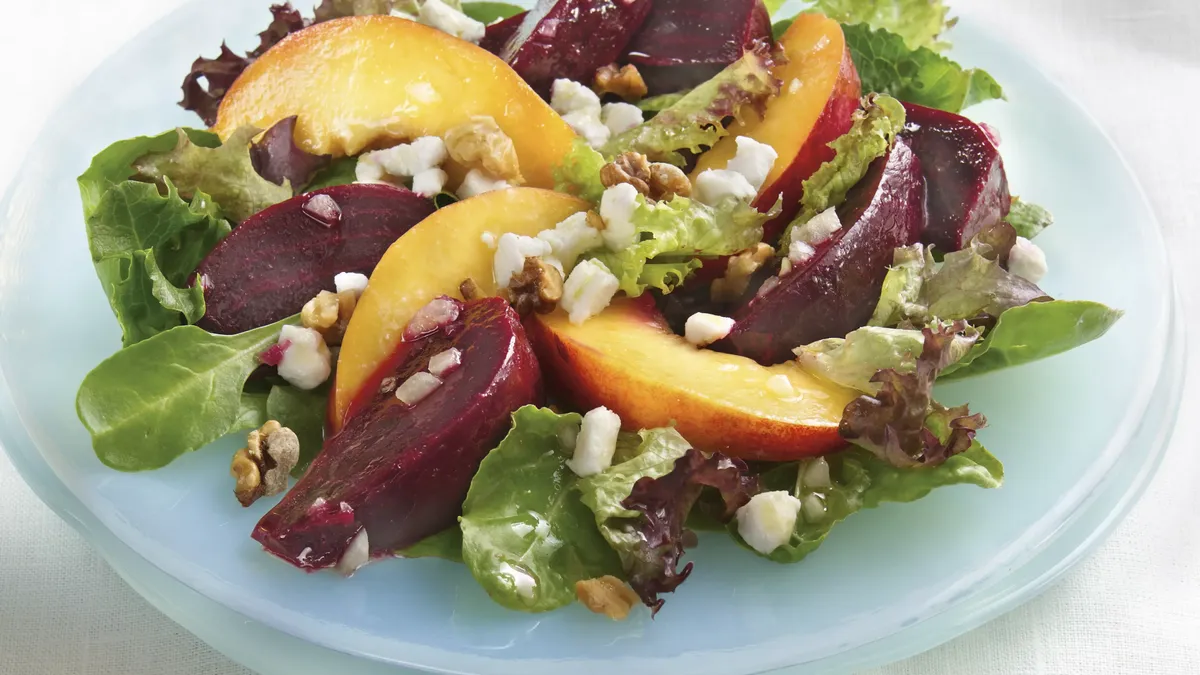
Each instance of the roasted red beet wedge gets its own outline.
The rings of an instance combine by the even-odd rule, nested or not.
[[[519,29],[524,20],[527,12],[523,12],[496,23],[491,24],[486,27],[485,37],[479,43],[480,47],[496,55],[500,55],[511,38]]]
[[[757,41],[771,42],[771,24],[768,10],[760,0],[654,0],[653,8],[641,29],[629,44],[622,59],[637,66],[652,95],[680,91],[691,88],[707,80],[743,55],[744,50]]]
[[[840,337],[864,325],[873,313],[895,248],[916,243],[926,225],[926,188],[920,161],[905,141],[899,138],[888,155],[875,161],[865,177],[850,192],[845,203],[837,211],[844,228],[817,248],[815,255],[783,277],[773,287],[750,299],[734,315],[736,323],[732,333],[715,347],[770,365],[790,360],[795,347],[828,337]]]
[[[944,252],[956,251],[967,245],[974,236],[1006,216],[1011,204],[1009,189],[1002,159],[991,135],[980,125],[960,115],[905,102],[907,122],[903,133],[920,159],[929,188],[928,204],[929,224],[922,240]]]
[[[379,184],[350,184],[311,192],[273,206],[244,221],[201,262],[195,275],[204,288],[206,313],[197,325],[213,333],[234,334],[272,323],[299,312],[305,303],[323,290],[334,290],[334,275],[343,272],[370,274],[390,244],[435,210],[431,201],[405,189]]]
[[[597,69],[616,61],[646,18],[651,8],[651,0],[539,0],[536,6],[527,13],[521,25],[500,54],[525,81],[543,96],[548,96],[554,79],[565,78],[590,84]]]
[[[349,571],[366,561],[365,555],[388,555],[454,524],[472,478],[484,456],[497,445],[509,429],[511,412],[524,405],[542,403],[542,382],[538,364],[516,313],[500,298],[490,298],[464,303],[446,298],[438,301],[453,304],[456,316],[421,337],[403,343],[362,395],[363,403],[348,419],[342,431],[325,442],[325,447],[303,477],[257,525],[252,535],[267,551],[296,566],[309,570],[339,566]],[[452,348],[460,350],[461,365],[444,374],[442,384],[411,405],[398,400],[397,393],[414,374],[427,378],[431,358]],[[367,546],[359,538],[348,562],[342,559],[363,530]]]

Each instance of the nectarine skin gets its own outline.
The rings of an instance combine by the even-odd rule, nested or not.
[[[771,71],[782,83],[781,94],[769,102],[762,118],[753,110],[743,111],[743,120],[729,125],[730,134],[701,156],[691,178],[703,170],[725,168],[736,153],[736,137],[744,135],[774,147],[779,156],[754,205],[764,211],[773,206],[782,194],[784,211],[764,227],[764,241],[773,242],[799,210],[804,181],[834,155],[829,143],[850,130],[853,114],[860,104],[861,85],[840,24],[819,14],[801,14],[777,43],[788,60]]]
[[[837,213],[844,227],[816,249],[815,255],[780,279],[774,287],[750,299],[734,315],[736,323],[730,335],[715,346],[769,365],[793,359],[792,349],[824,338],[841,337],[867,323],[878,300],[895,248],[916,243],[926,226],[926,188],[920,161],[904,139],[898,139],[887,155],[873,162],[866,176],[852,189]]]
[[[514,188],[485,193],[443,208],[414,227],[390,247],[379,262],[347,328],[340,353],[330,405],[330,430],[339,429],[346,410],[366,381],[396,349],[405,327],[418,309],[437,296],[461,297],[459,286],[468,277],[476,282],[484,296],[499,293],[493,278],[494,251],[482,238],[486,232],[496,238],[508,232],[531,237],[577,212],[587,210],[592,205],[567,194],[530,188]]]
[[[414,21],[388,16],[355,16],[322,22],[290,35],[249,66],[226,93],[213,129],[224,139],[244,124],[266,129],[285,117],[299,115],[294,140],[311,154],[354,155],[362,151],[426,135],[440,135],[476,116],[491,116],[514,142],[523,176],[531,187],[553,188],[553,170],[570,150],[576,133],[503,61],[481,48]]]
[[[582,411],[603,405],[620,415],[624,428],[630,431],[674,424],[682,435],[700,449],[750,460],[784,461],[830,452],[845,445],[837,431],[843,408],[857,393],[809,376],[794,362],[766,368],[748,359],[694,347],[672,332],[648,295],[635,299],[620,299],[582,325],[572,325],[561,310],[549,315],[533,315],[526,320],[526,329],[534,345],[549,390]],[[796,395],[782,398],[766,385],[772,376],[784,376]]]
[[[252,536],[270,552],[297,567],[315,569],[335,566],[361,528],[367,531],[371,555],[390,554],[454,524],[471,481],[483,457],[498,444],[510,426],[510,414],[521,406],[542,403],[542,386],[538,364],[515,311],[499,298],[487,298],[463,304],[459,318],[429,335],[404,344],[390,373],[395,379],[388,388],[375,381],[369,405],[349,419],[344,429],[325,443],[325,447],[297,485],[255,527]],[[445,375],[443,385],[410,407],[395,397],[395,387],[414,374],[426,370],[431,357],[453,346],[461,351],[462,365]]]

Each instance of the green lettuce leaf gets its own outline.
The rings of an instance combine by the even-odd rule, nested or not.
[[[778,41],[794,22],[794,18],[789,18],[775,22],[772,26],[772,38]]]
[[[907,102],[957,113],[970,106],[987,100],[1004,98],[1003,90],[993,77],[981,69],[966,69],[942,55],[926,47],[911,48],[901,36],[882,28],[874,29],[864,24],[844,25],[844,33],[862,83],[863,91],[887,94]]]
[[[963,359],[948,367],[942,374],[942,379],[959,379],[1027,363],[1062,353],[1101,337],[1123,316],[1123,312],[1095,302],[1055,300],[1011,308],[1001,314],[995,326],[989,330],[984,340],[974,346]]]
[[[915,49],[924,47],[936,51],[944,51],[950,44],[939,39],[943,32],[955,24],[957,19],[948,19],[949,8],[940,0],[815,0],[812,9],[845,24],[865,24],[877,29],[885,29],[900,36],[910,48]]]
[[[888,96],[869,96],[864,101],[864,107],[854,113],[851,130],[829,144],[836,152],[835,158],[821,165],[811,177],[803,182],[802,210],[789,226],[784,241],[790,242],[795,230],[823,211],[841,204],[851,188],[865,176],[871,163],[888,152],[895,137],[904,127],[906,115],[902,103]]]
[[[471,484],[460,521],[463,538],[462,553],[470,572],[494,601],[511,609],[534,612],[548,611],[574,602],[576,582],[621,572],[620,561],[596,527],[592,513],[582,502],[576,487],[578,477],[565,465],[568,458],[559,434],[572,427],[577,430],[582,418],[576,414],[559,415],[548,409],[526,406],[513,413],[513,428],[499,446],[485,457]]]
[[[333,160],[329,166],[315,174],[312,179],[305,187],[305,192],[309,192],[330,187],[354,183],[357,179],[356,175],[357,157],[344,157]]]
[[[487,25],[497,21],[509,18],[525,11],[523,7],[501,2],[464,2],[461,6],[461,11],[468,16]]]
[[[291,184],[278,185],[265,179],[254,169],[250,153],[250,143],[261,130],[251,127],[244,127],[234,132],[220,147],[210,148],[194,143],[184,130],[176,130],[176,146],[169,151],[152,153],[141,157],[134,165],[140,176],[153,181],[171,180],[184,195],[191,196],[201,192],[210,195],[230,219],[239,222],[268,207],[291,198],[293,194]]]
[[[1046,209],[1040,206],[1014,197],[1008,214],[1005,219],[1015,230],[1018,235],[1031,240],[1053,223],[1053,215]]]
[[[86,222],[90,251],[99,279],[122,330],[123,346],[128,346],[184,323],[197,321],[204,311],[202,290],[185,288],[189,278],[202,259],[231,229],[213,202],[204,192],[196,192],[190,203],[183,200],[170,180],[164,181],[164,195],[155,184],[126,180],[107,189],[91,210]]]
[[[267,392],[245,392],[241,394],[238,418],[230,429],[230,433],[242,430],[259,429],[270,419],[267,412],[267,401],[269,396]]]
[[[684,166],[687,161],[682,151],[697,153],[714,144],[728,133],[722,120],[729,117],[739,118],[746,105],[762,108],[768,98],[779,92],[780,83],[771,73],[773,60],[768,50],[764,47],[749,51],[714,77],[698,86],[648,121],[611,139],[601,150],[606,157],[613,157],[628,151],[640,152],[655,161]]]
[[[117,352],[94,368],[82,381],[76,402],[78,416],[90,433],[95,453],[104,464],[121,471],[139,471],[160,468],[184,453],[195,450],[236,429],[248,418],[243,403],[243,390],[248,377],[260,364],[259,355],[277,341],[282,325],[298,323],[298,315],[281,322],[236,335],[214,335],[194,326],[179,326]]]
[[[690,90],[678,92],[658,95],[650,97],[644,98],[635,104],[644,112],[652,112],[657,113],[667,109],[679,102],[688,94]]]
[[[888,369],[903,373],[915,372],[917,359],[923,351],[924,337],[920,330],[876,327],[869,326],[851,332],[844,338],[830,338],[799,347],[795,351],[799,365],[810,373],[837,384],[873,395],[879,392],[880,385],[872,380],[878,371]],[[948,348],[947,363],[954,364],[964,358],[978,340],[978,331],[970,329],[955,338]]]
[[[397,555],[406,558],[437,558],[459,563],[463,563],[463,535],[460,527],[455,526],[428,537],[405,549],[398,551]]]
[[[858,447],[837,454],[782,465],[763,474],[760,479],[764,491],[785,490],[806,504],[798,518],[789,542],[764,556],[778,563],[798,563],[821,545],[835,525],[860,510],[877,507],[886,502],[908,503],[924,497],[937,487],[965,484],[991,489],[999,487],[1003,479],[1003,465],[977,441],[967,450],[934,467],[897,468]],[[729,531],[737,542],[749,549],[739,535],[735,521],[729,524]]]
[[[605,189],[600,177],[601,168],[607,163],[604,156],[581,139],[576,137],[570,152],[564,158],[563,163],[554,169],[555,191],[571,194],[585,200],[598,204]]]
[[[637,209],[632,218],[637,232],[636,244],[617,252],[602,250],[587,255],[602,262],[619,280],[621,290],[631,297],[639,296],[648,288],[655,288],[668,294],[701,264],[696,256],[715,256],[732,254],[759,243],[762,238],[762,226],[775,211],[764,214],[745,203],[731,198],[714,207],[677,195],[669,201],[650,202],[640,195]]]
[[[324,387],[309,391],[302,390],[291,386],[277,385],[272,387],[266,402],[267,419],[276,420],[296,434],[300,444],[300,453],[298,461],[292,472],[293,476],[300,477],[320,452],[323,446],[324,429],[326,414],[328,407],[328,388]]]
[[[142,136],[115,142],[96,155],[86,171],[77,179],[83,205],[85,220],[90,219],[99,205],[101,197],[111,188],[134,177],[137,173],[133,163],[147,154],[167,152],[177,146],[179,130],[188,136],[191,142],[201,147],[214,148],[220,146],[220,139],[216,134],[203,130],[181,128],[167,131],[155,136]]]
[[[936,263],[932,254],[932,249],[919,245],[895,248],[893,262],[883,284],[880,300],[868,324],[870,326],[898,326],[910,317],[923,317],[928,310],[921,302],[921,294],[927,272],[936,269]]]

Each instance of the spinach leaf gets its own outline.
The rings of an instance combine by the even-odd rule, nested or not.
[[[511,609],[535,612],[551,610],[573,602],[576,582],[621,572],[620,561],[595,526],[593,513],[581,502],[575,474],[565,465],[568,457],[560,439],[560,432],[572,428],[578,429],[582,418],[576,414],[559,415],[550,410],[527,406],[513,413],[514,427],[498,447],[484,459],[470,487],[461,518],[464,560],[474,577],[496,602]]]
[[[455,526],[428,537],[405,549],[398,551],[397,555],[407,558],[438,558],[459,563],[463,563],[463,534],[460,527]]]
[[[258,392],[243,392],[240,403],[238,419],[230,430],[231,433],[242,430],[259,429],[270,419],[267,412],[268,393]]]
[[[522,7],[506,3],[505,2],[464,2],[461,9],[463,13],[479,22],[489,25],[497,21],[507,19],[525,11]]]
[[[765,556],[778,563],[797,563],[820,546],[836,524],[862,509],[874,508],[885,502],[911,502],[926,496],[935,488],[958,484],[970,484],[985,488],[999,488],[1003,478],[1003,466],[977,441],[967,451],[951,457],[936,467],[897,468],[859,447],[829,456],[781,465],[762,474],[760,481],[764,491],[785,490],[804,502],[789,542]],[[738,533],[736,519],[727,526],[735,541],[749,549]]]
[[[302,476],[312,461],[320,452],[323,446],[325,416],[328,404],[328,387],[323,387],[315,390],[307,391],[285,385],[277,385],[272,387],[266,402],[266,411],[267,419],[272,419],[289,428],[297,435],[300,445],[300,454],[298,462],[292,473],[296,477]]]
[[[76,401],[78,415],[90,434],[97,457],[106,465],[126,472],[162,468],[180,455],[199,448],[238,428],[248,417],[243,406],[243,388],[250,374],[260,365],[259,354],[276,342],[282,325],[298,322],[298,315],[274,324],[236,335],[214,335],[194,326],[179,326],[120,351],[99,364],[83,380]]]
[[[940,376],[944,379],[959,379],[1027,363],[1059,354],[1101,337],[1123,316],[1123,312],[1095,302],[1056,300],[1045,302],[1038,302],[1008,309],[1001,314],[995,326],[959,361],[949,366]]]

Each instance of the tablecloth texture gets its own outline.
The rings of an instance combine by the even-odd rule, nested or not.
[[[1200,672],[1200,450],[1196,443],[1200,359],[1193,358],[1179,426],[1164,465],[1141,503],[1100,550],[1043,597],[1014,612],[924,655],[871,672],[875,675],[1048,675],[1067,674],[1194,675]],[[1131,162],[1151,198],[1166,234],[1189,317],[1200,321],[1200,279],[1194,257],[1200,253],[1200,179],[1195,162],[1200,154],[1196,118],[1200,111],[1200,0],[951,0],[956,9],[980,16],[1075,94],[1101,122]],[[0,455],[0,675],[248,675],[248,671],[224,658],[157,612],[133,592],[80,537],[37,500]],[[0,125],[7,132],[0,158],[0,186],[10,179],[45,115],[99,60],[179,4],[181,0],[42,0],[38,2],[3,0],[0,9]]]

